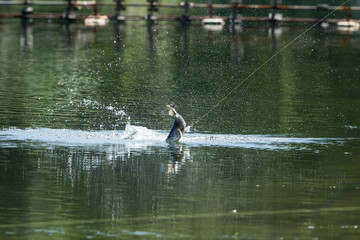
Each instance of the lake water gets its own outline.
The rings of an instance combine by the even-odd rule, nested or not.
[[[107,27],[86,27],[81,23],[71,24],[36,21],[32,23],[15,20],[0,20],[0,239],[312,239],[358,239],[360,228],[360,85],[359,77],[360,33],[313,29],[303,34],[310,25],[269,28],[268,24],[252,25],[242,28],[225,26],[221,31],[206,30],[197,22],[186,28],[175,22],[161,22],[155,26],[133,20],[123,24],[110,23]],[[165,106],[173,101],[191,129],[177,144],[168,145],[165,140],[173,121]]]

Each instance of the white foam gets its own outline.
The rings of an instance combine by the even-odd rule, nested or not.
[[[315,144],[320,145],[327,144],[342,143],[345,139],[329,138],[310,138],[288,137],[282,136],[260,135],[233,135],[211,134],[194,134],[190,135],[185,135],[182,140],[192,145],[207,145],[209,146],[214,145],[228,147],[256,148],[259,149],[307,149],[309,144]]]
[[[65,129],[55,129],[45,128],[25,129],[11,128],[0,131],[0,145],[5,146],[11,145],[11,142],[21,142],[44,145],[48,144],[55,145],[77,146],[100,145],[113,145],[120,144],[133,147],[144,148],[151,146],[167,146],[165,140],[168,134],[168,131],[156,130],[152,130],[142,126],[138,126],[127,124],[124,130],[88,131]],[[277,149],[293,149],[302,150],[309,149],[315,145],[325,145],[342,144],[347,139],[341,138],[304,138],[283,136],[265,135],[241,135],[219,134],[186,133],[180,141],[180,143],[195,147],[202,146],[212,146],[233,147],[276,150]]]
[[[124,130],[112,130],[92,131],[88,131],[65,129],[35,128],[37,129],[23,129],[13,128],[0,131],[0,140],[15,141],[41,142],[48,143],[57,143],[60,145],[92,145],[115,144],[120,144],[129,141],[142,141],[146,142],[151,141],[165,141],[166,134],[161,134],[141,126],[133,126],[128,124]]]
[[[160,133],[142,126],[136,126],[128,124],[127,124],[125,128],[125,130],[121,136],[122,139],[127,140],[138,140],[148,141],[150,140],[155,141],[164,140],[165,142],[166,135]]]

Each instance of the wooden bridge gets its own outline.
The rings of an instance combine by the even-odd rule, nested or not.
[[[351,19],[352,11],[360,11],[360,6],[331,6],[327,4],[307,5],[282,5],[280,0],[270,0],[268,4],[242,4],[242,0],[237,1],[229,4],[213,4],[209,3],[205,4],[188,2],[189,0],[177,4],[171,3],[162,3],[157,0],[149,0],[141,2],[126,2],[123,0],[114,0],[113,2],[79,1],[70,0],[64,1],[34,1],[26,0],[24,1],[1,1],[0,6],[19,6],[19,12],[2,12],[0,9],[0,18],[44,19],[60,19],[73,21],[76,20],[86,19],[90,16],[97,19],[100,14],[98,10],[101,7],[113,8],[113,14],[108,14],[100,15],[112,20],[118,21],[137,20],[157,21],[166,20],[178,20],[186,24],[192,21],[200,21],[206,18],[215,18],[234,23],[240,23],[248,21],[269,22],[275,23],[278,22],[297,22],[301,23],[308,22],[317,22],[322,18],[316,17],[287,17],[283,16],[283,12],[295,11],[293,10],[302,11],[312,10],[320,12],[324,16],[332,11],[345,11],[344,17],[340,18],[326,18],[326,23],[337,23],[347,21],[359,24],[360,20],[356,19]],[[42,13],[38,10],[45,6],[63,6],[64,10],[60,13]],[[160,9],[163,8],[176,8],[183,9],[184,13],[180,15],[162,15]],[[126,9],[132,7],[147,8],[147,15],[128,15]],[[206,16],[190,15],[190,9],[200,8],[207,9],[208,15]],[[254,14],[257,16],[249,16],[245,14],[248,10],[267,12],[263,17],[258,14]],[[221,9],[228,9],[229,13],[226,17],[215,13]],[[88,14],[78,13],[78,9],[90,9]]]

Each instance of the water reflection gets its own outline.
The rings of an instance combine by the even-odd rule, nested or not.
[[[268,36],[271,40],[271,53],[275,54],[276,53],[281,50],[282,46],[281,42],[281,38],[283,30],[282,27],[276,26],[277,25],[272,25],[268,30]]]
[[[22,50],[22,53],[26,54],[27,53],[32,51],[33,50],[34,40],[32,23],[28,21],[24,20],[25,21],[21,21],[22,25],[22,33],[20,36],[20,46]]]
[[[150,59],[154,59],[157,53],[157,46],[158,30],[158,25],[155,23],[148,22],[147,24],[148,42],[148,52]]]
[[[244,59],[245,53],[245,49],[243,41],[241,38],[241,29],[236,29],[241,25],[237,24],[233,24],[231,25],[232,27],[231,32],[232,34],[230,46],[230,52],[231,60],[235,62],[239,62]]]
[[[65,46],[69,48],[70,49],[74,49],[76,44],[76,41],[82,40],[81,37],[78,38],[79,33],[77,27],[78,26],[74,23],[69,22],[64,25],[66,36],[65,41]]]
[[[177,173],[181,170],[181,166],[188,161],[191,161],[190,149],[188,146],[181,144],[176,143],[172,143],[167,147],[169,148],[170,158],[169,162],[167,165],[167,173]]]
[[[80,25],[73,22],[66,22],[63,26],[65,33],[66,38],[65,39],[65,45],[68,49],[72,49],[79,48],[82,46],[90,44],[94,44],[98,36],[98,32],[99,28],[98,26],[87,28],[80,26]]]
[[[218,24],[214,25],[208,24],[207,25],[203,25],[204,29],[208,30],[210,32],[208,33],[215,32],[219,32],[223,30],[224,26],[225,25],[216,25]]]
[[[126,30],[126,26],[125,22],[121,22],[115,25],[115,38],[114,43],[116,52],[123,54],[125,50]]]
[[[185,65],[191,58],[191,36],[190,30],[186,27],[184,27],[180,30],[183,30],[183,33],[180,39],[178,50],[176,50],[180,53],[178,54],[183,60]]]
[[[329,59],[329,43],[328,39],[324,33],[320,32],[317,40],[316,38],[314,41],[317,41],[318,46],[316,50],[317,58],[317,59],[321,61],[325,61]]]
[[[1,148],[1,165],[7,167],[1,174],[3,184],[12,181],[13,187],[6,190],[7,194],[3,194],[4,189],[0,188],[3,197],[1,203],[3,207],[6,202],[10,212],[2,211],[0,219],[3,223],[7,218],[7,227],[0,225],[10,235],[20,236],[25,235],[44,237],[60,234],[66,236],[71,236],[75,233],[80,235],[110,237],[128,235],[143,235],[163,234],[175,237],[189,235],[215,237],[240,235],[255,236],[261,239],[297,236],[304,236],[311,233],[325,236],[329,223],[336,233],[342,229],[356,230],[357,222],[343,217],[342,213],[358,212],[359,208],[356,203],[359,184],[355,173],[345,176],[337,171],[350,166],[357,168],[351,159],[343,159],[341,168],[334,159],[324,158],[328,153],[318,155],[311,153],[303,154],[299,153],[270,152],[258,150],[203,148],[193,148],[190,158],[188,146],[180,144],[163,148],[153,147],[137,153],[135,148],[128,150],[117,146],[83,149],[60,147],[55,146],[51,149],[7,149]],[[16,225],[17,220],[9,217],[15,207],[22,209],[22,219],[28,219],[20,226]],[[9,201],[13,195],[17,196],[16,200]],[[191,227],[195,222],[197,226],[195,230]],[[179,227],[174,229],[174,220]],[[48,221],[41,220],[46,217]]]

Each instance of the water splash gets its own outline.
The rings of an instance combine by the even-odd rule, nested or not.
[[[37,128],[35,129],[23,129],[13,128],[0,131],[0,142],[9,141],[40,142],[62,145],[72,145],[76,146],[89,145],[120,144],[130,141],[142,141],[146,142],[151,141],[165,141],[166,136],[144,127],[127,124],[124,130],[112,130],[90,131],[63,129]]]
[[[149,146],[159,146],[163,147],[167,146],[166,139],[168,132],[161,130],[154,130],[141,126],[131,125],[129,120],[124,130],[112,130],[88,131],[65,129],[54,129],[46,128],[24,129],[12,128],[0,130],[0,146],[7,147],[16,146],[19,142],[44,146],[48,145],[75,146],[112,145],[138,146],[136,148],[145,148]],[[341,138],[305,138],[284,136],[266,135],[242,135],[220,134],[186,133],[179,143],[193,147],[208,146],[212,146],[261,149],[278,150],[307,150],[320,145],[341,145],[351,139]]]

